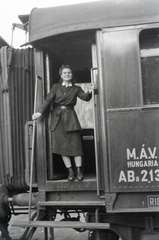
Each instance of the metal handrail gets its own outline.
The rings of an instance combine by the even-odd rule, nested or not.
[[[31,207],[32,197],[32,193],[33,177],[33,169],[34,159],[34,155],[35,139],[35,126],[36,120],[33,120],[33,128],[32,143],[31,161],[30,174],[30,189],[29,204],[29,223],[31,219]],[[36,76],[35,87],[34,105],[34,114],[36,111],[36,107],[37,91],[37,84],[38,76]]]
[[[96,116],[95,115],[95,90],[94,75],[94,69],[95,71],[97,70],[96,66],[95,68],[91,68],[91,79],[93,86],[92,96],[93,102],[93,112],[94,128],[94,136],[95,142],[94,140],[95,146],[95,156],[96,170],[97,186],[97,196],[99,196],[100,195],[99,190],[99,171],[98,164],[99,164],[98,160],[98,156],[97,149],[98,149],[97,144],[97,130],[95,120]]]

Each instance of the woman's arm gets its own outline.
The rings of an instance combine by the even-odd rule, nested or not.
[[[92,84],[90,84],[88,92],[84,92],[84,90],[80,87],[78,86],[77,96],[82,100],[87,101],[89,101],[92,97]]]
[[[57,86],[53,85],[50,91],[45,100],[41,106],[38,112],[37,112],[32,115],[32,119],[35,120],[39,118],[47,109],[50,105],[53,100],[55,99],[55,95],[56,91],[55,88]]]

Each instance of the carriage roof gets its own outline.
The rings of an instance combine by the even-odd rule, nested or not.
[[[105,27],[112,27],[133,25],[147,23],[153,23],[159,21],[159,0],[142,0],[144,1],[136,0],[104,0],[102,1],[93,2],[78,4],[68,5],[55,7],[43,8],[34,8],[31,12],[29,16],[29,41],[32,42],[50,37],[54,35],[70,32],[92,29],[99,29]]]

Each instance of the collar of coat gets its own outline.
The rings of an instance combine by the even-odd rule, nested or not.
[[[62,82],[62,86],[68,87],[72,87],[72,83],[71,82],[68,84],[67,84],[64,82]]]

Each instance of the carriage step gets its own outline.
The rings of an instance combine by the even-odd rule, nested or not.
[[[14,227],[33,227],[38,228],[36,227],[49,228],[67,228],[84,229],[88,229],[86,230],[95,229],[110,229],[110,224],[108,223],[88,223],[77,221],[29,221],[19,221],[21,222],[16,222],[11,225]]]
[[[71,206],[76,207],[74,206],[90,207],[101,207],[103,206],[104,208],[105,204],[105,201],[67,201],[69,202],[65,201],[48,201],[46,202],[38,202],[38,206],[64,206],[64,207]]]

